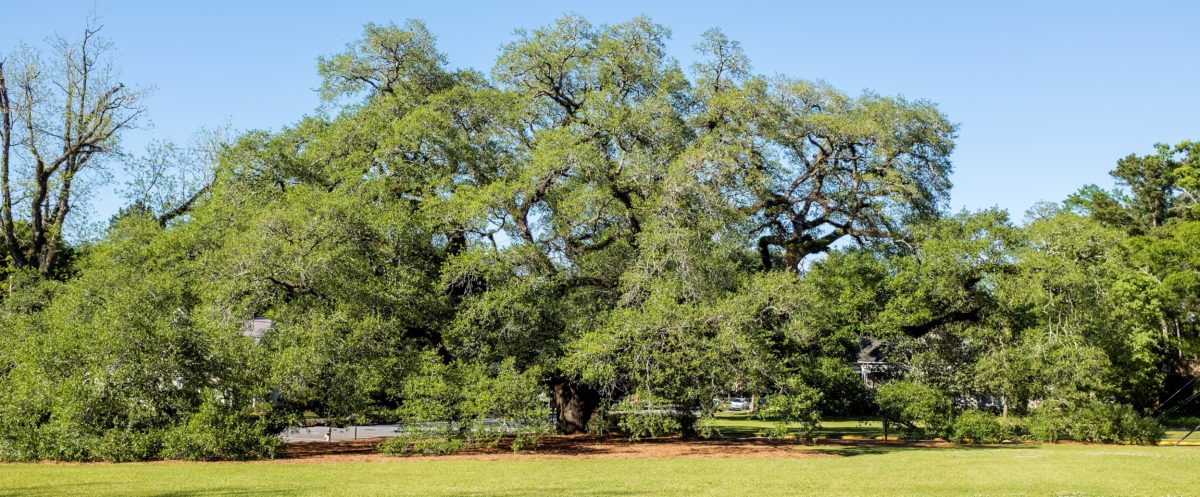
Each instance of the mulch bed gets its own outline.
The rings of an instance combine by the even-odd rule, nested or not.
[[[686,439],[671,437],[648,439],[634,442],[619,436],[598,437],[586,435],[546,436],[536,449],[521,453],[513,453],[505,442],[493,449],[477,448],[453,455],[437,456],[387,456],[379,453],[378,448],[384,439],[366,439],[332,442],[293,442],[288,445],[278,462],[353,462],[421,460],[501,460],[524,459],[609,458],[669,458],[690,457],[713,458],[793,458],[842,457],[838,454],[815,450],[808,446],[784,441],[754,438]],[[861,440],[822,439],[816,442],[821,445],[839,445],[860,448],[942,447],[954,446],[946,443]]]

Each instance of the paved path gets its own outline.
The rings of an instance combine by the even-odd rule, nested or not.
[[[324,441],[327,434],[331,435],[330,441],[340,441],[370,438],[386,438],[398,436],[399,424],[381,424],[377,425],[363,425],[355,427],[339,428],[335,427],[330,431],[326,425],[298,428],[290,428],[281,433],[280,437],[286,442],[309,441]],[[405,424],[406,429],[422,431],[432,431],[446,428],[446,422],[424,422],[420,423]],[[488,418],[483,422],[490,426],[499,427],[500,420]]]
[[[339,428],[333,428],[331,434],[331,441],[355,440],[357,431],[357,438],[384,438],[397,436],[398,425],[393,424],[385,425],[367,425],[355,427]],[[326,434],[330,433],[327,426],[314,426],[302,428],[291,428],[282,433],[281,437],[287,442],[306,441],[324,441]]]

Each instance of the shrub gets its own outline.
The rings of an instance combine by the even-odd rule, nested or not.
[[[167,430],[163,437],[161,457],[165,459],[204,460],[237,460],[273,458],[284,443],[278,438],[268,433],[264,419],[256,419],[246,410],[235,409],[225,404],[211,391],[205,394],[204,400],[197,411],[188,416],[184,421]]]
[[[92,453],[96,459],[112,462],[128,462],[143,461],[157,458],[161,452],[163,444],[163,433],[159,430],[146,431],[118,430],[114,429],[106,432],[101,436],[94,439],[92,446]]]
[[[103,427],[100,423],[67,409],[58,410],[47,420],[40,423],[12,423],[4,425],[8,430],[0,438],[0,459],[11,461],[31,461],[40,460],[129,462],[159,459],[211,460],[228,459],[253,459],[274,457],[283,442],[270,434],[264,421],[245,410],[237,410],[223,404],[207,392],[202,403],[195,412],[184,412],[176,415],[180,420],[175,425],[159,426],[135,425]]]
[[[1114,443],[1123,442],[1139,444],[1157,444],[1163,433],[1163,429],[1155,420],[1141,416],[1134,411],[1132,407],[1124,404],[1110,404],[1094,402],[1083,405],[1070,413],[1067,434],[1071,439],[1079,441]]]
[[[11,433],[0,438],[0,461],[13,462],[25,462],[37,460],[37,449],[32,436]]]
[[[612,413],[617,422],[617,429],[623,432],[633,441],[644,438],[651,438],[678,433],[691,433],[697,431],[703,417],[697,419],[696,414],[689,411],[680,411],[679,407],[661,397],[642,392],[626,396],[612,407]]]
[[[705,416],[698,419],[695,426],[698,435],[703,438],[711,438],[715,436],[721,436],[720,426],[716,419],[710,415],[711,416]]]
[[[1032,418],[1031,431],[1035,439],[1046,442],[1068,439],[1082,442],[1157,444],[1164,432],[1162,426],[1152,418],[1141,416],[1131,407],[1125,404],[1113,404],[1091,401],[1067,410],[1060,410],[1045,408],[1036,410]]]
[[[1189,430],[1196,426],[1200,425],[1200,416],[1168,416],[1163,419],[1162,423],[1165,426],[1177,427],[1182,429]]]
[[[611,427],[608,409],[604,407],[600,407],[595,410],[588,421],[586,428],[587,433],[596,436],[602,436],[608,433]]]
[[[635,441],[644,438],[653,438],[658,436],[680,432],[682,428],[681,424],[673,414],[660,409],[625,410],[619,417],[618,426],[630,439]]]
[[[209,388],[218,384],[228,405],[245,405],[263,385],[255,371],[262,365],[252,343],[222,323],[197,324],[192,318],[197,299],[191,279],[165,267],[174,263],[147,259],[163,246],[155,241],[161,230],[146,218],[141,225],[132,219],[114,228],[112,241],[92,246],[78,276],[48,288],[52,280],[9,279],[10,292],[0,313],[0,446],[0,460],[126,461],[173,457],[194,459],[263,457],[272,454],[279,444],[253,414],[215,401]],[[147,272],[147,266],[163,270]]]
[[[900,424],[906,436],[913,437],[949,437],[953,415],[953,403],[951,397],[932,386],[909,380],[901,380],[887,383],[880,386],[877,391],[877,399],[882,413],[890,420]]]
[[[808,358],[806,366],[801,368],[799,373],[803,378],[804,383],[824,393],[819,402],[821,416],[844,416],[851,417],[872,416],[877,414],[872,390],[867,387],[858,371],[840,360],[832,357]]]
[[[66,416],[53,418],[49,422],[42,425],[36,430],[32,444],[34,458],[42,460],[73,461],[87,461],[96,459],[90,449],[90,442],[95,439],[95,436],[85,432],[84,427],[77,423],[66,420]]]
[[[1005,417],[998,417],[997,420],[1001,427],[1004,433],[1003,438],[1011,441],[1026,440],[1030,438],[1030,424],[1029,419],[1022,417],[1012,415]]]
[[[767,436],[773,438],[784,438],[788,436],[791,424],[799,424],[799,431],[794,435],[796,439],[811,442],[820,423],[820,409],[822,396],[821,392],[803,383],[797,379],[791,379],[785,383],[785,392],[766,396],[763,400],[763,406],[758,413],[759,418],[775,420],[774,424],[767,432]]]
[[[411,431],[386,440],[379,448],[382,453],[388,455],[446,455],[458,453],[474,447],[494,447],[500,443],[489,435],[481,436],[468,430],[450,427],[445,429],[430,431]],[[536,447],[542,435],[538,433],[519,432],[511,436],[510,447],[513,452],[520,452]]]
[[[1033,439],[1038,441],[1051,443],[1056,441],[1065,436],[1067,425],[1067,421],[1066,417],[1056,410],[1050,409],[1037,409],[1030,415],[1030,434]]]
[[[469,448],[470,444],[467,440],[449,433],[407,433],[397,437],[386,440],[380,447],[381,452],[388,455],[444,455],[457,453]]]
[[[492,371],[479,367],[469,368],[461,380],[465,398],[457,408],[466,425],[467,435],[476,442],[494,448],[504,436],[513,436],[512,450],[519,451],[535,447],[543,436],[552,431],[549,405],[538,399],[537,393],[540,389],[537,370],[518,371],[512,358],[502,362]]]
[[[523,452],[528,449],[537,447],[543,435],[539,433],[534,433],[525,432],[514,435],[510,443],[510,449],[514,452]]]
[[[950,440],[956,443],[998,443],[1012,436],[1001,422],[1000,418],[992,414],[972,409],[964,411],[957,416],[954,422]]]
[[[504,437],[511,436],[511,450],[521,451],[536,447],[541,438],[551,431],[549,406],[538,399],[539,383],[537,370],[518,371],[512,358],[493,366],[480,363],[457,362],[446,364],[433,352],[423,356],[419,372],[403,383],[404,402],[398,411],[403,422],[430,424],[440,427],[433,431],[415,431],[386,442],[380,449],[388,454],[449,454],[477,446],[497,447]]]

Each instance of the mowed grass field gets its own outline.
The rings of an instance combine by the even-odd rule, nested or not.
[[[421,458],[360,462],[293,460],[258,462],[91,464],[0,464],[0,497],[79,496],[144,496],[167,497],[233,496],[549,496],[686,496],[701,495],[796,496],[1035,496],[1200,496],[1200,447],[1172,447],[1170,443],[1185,433],[1172,431],[1158,447],[1071,444],[934,447],[910,447],[880,444],[795,446],[793,450],[805,457],[774,457],[548,458],[532,454],[498,460]],[[833,439],[880,438],[883,428],[878,421],[825,420],[818,436]],[[771,424],[731,412],[720,419],[721,436],[754,437]]]
[[[29,497],[77,495],[86,496],[480,496],[692,496],[697,495],[746,496],[990,496],[994,495],[1097,496],[1200,496],[1200,447],[1146,447],[1090,445],[1016,445],[997,447],[961,447],[947,448],[800,446],[796,450],[835,454],[839,457],[781,458],[550,459],[535,457],[499,460],[398,459],[379,462],[149,463],[117,464],[0,464],[0,496]]]
[[[822,421],[817,433],[818,438],[843,438],[847,439],[870,438],[879,439],[884,436],[882,422],[877,420],[853,420],[831,419]],[[773,426],[771,422],[755,419],[747,413],[726,413],[718,416],[718,428],[722,436],[760,436]],[[1194,425],[1190,423],[1195,420],[1189,418],[1182,422],[1168,423],[1161,444],[1171,445],[1187,436],[1186,443],[1200,445],[1200,429],[1188,436]],[[889,435],[896,437],[897,433],[893,430]],[[799,431],[793,427],[793,432]]]

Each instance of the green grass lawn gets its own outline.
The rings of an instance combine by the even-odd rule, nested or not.
[[[123,464],[0,464],[0,496],[29,497],[68,495],[107,496],[430,496],[615,496],[638,495],[673,496],[709,495],[794,496],[922,495],[1173,496],[1200,495],[1200,448],[1079,445],[1024,446],[985,448],[797,447],[839,454],[845,457],[796,459],[611,459],[409,460],[351,463],[145,463]]]
[[[1200,447],[1148,447],[1092,445],[1018,445],[991,447],[926,448],[883,446],[822,446],[797,446],[795,450],[837,455],[841,457],[795,459],[721,458],[607,459],[427,460],[398,459],[382,462],[55,464],[0,464],[0,497],[69,495],[182,497],[219,496],[507,496],[739,495],[766,496],[940,495],[1153,496],[1200,495]],[[823,420],[820,436],[832,438],[878,437],[883,433],[879,421]],[[724,436],[755,436],[772,424],[736,412],[720,415],[719,426]],[[1171,430],[1165,440],[1179,439],[1185,431]]]
[[[883,436],[882,422],[877,420],[863,420],[825,419],[817,431],[818,437],[835,438],[875,438]],[[756,419],[747,413],[728,412],[717,415],[717,424],[722,436],[760,436],[773,426],[773,422]],[[1184,423],[1192,420],[1190,418],[1181,422],[1169,422],[1162,440],[1162,444],[1169,445],[1183,438],[1195,425]],[[1200,429],[1187,438],[1187,442],[1200,444]],[[890,435],[894,437],[898,434],[893,430]],[[1199,489],[1196,494],[1200,495]]]
[[[1183,438],[1190,430],[1190,428],[1186,429],[1168,428],[1165,433],[1161,443],[1168,445]],[[1186,441],[1189,443],[1200,443],[1200,431],[1191,434]]]
[[[819,437],[837,438],[848,437],[880,437],[884,434],[881,421],[875,420],[861,421],[857,420],[823,419],[817,432]],[[722,436],[759,436],[775,424],[770,421],[755,419],[748,413],[736,413],[728,412],[716,415],[718,428]]]

